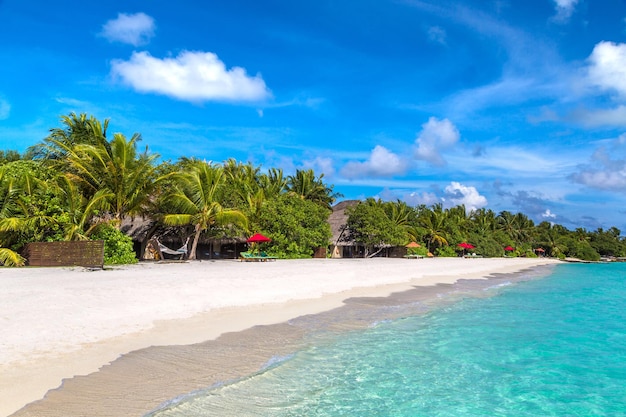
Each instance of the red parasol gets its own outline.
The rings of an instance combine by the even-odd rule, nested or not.
[[[457,246],[463,249],[463,255],[465,254],[465,250],[467,249],[471,249],[475,248],[475,246],[466,242],[463,242],[457,245]]]
[[[475,246],[471,244],[464,242],[457,245],[463,249],[471,249],[475,248]]]
[[[514,251],[515,249],[511,246],[507,246],[503,249],[506,251]]]
[[[249,238],[247,240],[248,243],[260,243],[267,242],[271,241],[271,239],[259,233],[257,233],[255,234]]]

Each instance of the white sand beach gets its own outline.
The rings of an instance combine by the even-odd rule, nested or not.
[[[320,259],[249,263],[233,261],[210,261],[162,264],[143,264],[91,271],[80,268],[42,268],[0,269],[0,416],[9,416],[30,402],[42,399],[48,390],[59,387],[64,379],[92,373],[127,353],[151,346],[186,345],[214,339],[225,333],[242,331],[256,325],[279,323],[301,315],[317,313],[341,306],[344,299],[357,296],[385,296],[414,287],[454,282],[461,278],[478,279],[496,273],[511,273],[535,266],[559,262],[551,259],[496,258],[487,259],[437,258],[416,260],[396,259]]]

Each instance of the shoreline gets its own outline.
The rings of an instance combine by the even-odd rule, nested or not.
[[[142,363],[156,352],[179,355],[172,365],[177,369],[186,357],[197,357],[196,348],[212,354],[214,345],[236,339],[235,346],[247,360],[231,369],[214,369],[213,383],[256,372],[266,363],[269,348],[273,354],[289,353],[300,333],[286,322],[296,318],[331,311],[346,305],[346,300],[370,297],[385,297],[417,288],[436,288],[437,284],[450,285],[461,279],[482,279],[494,274],[510,274],[536,266],[559,263],[550,259],[497,258],[487,259],[442,258],[425,260],[385,259],[360,259],[287,260],[268,263],[244,263],[225,261],[178,264],[143,264],[102,271],[86,271],[79,268],[29,269],[2,271],[1,279],[8,284],[0,304],[0,317],[8,324],[6,334],[13,335],[2,345],[4,353],[0,365],[0,392],[3,399],[0,415],[5,416],[21,409],[15,416],[42,415],[76,415],[62,410],[54,410],[54,397],[75,389],[89,388],[91,382],[125,368],[133,369],[152,384],[161,385],[155,394],[137,394],[139,398],[120,410],[89,410],[89,415],[143,415],[174,396],[209,386],[206,374],[197,381],[185,381],[194,372],[195,362],[188,364],[190,368],[181,373],[176,370],[181,392],[177,394],[167,389],[171,381],[150,380],[150,375],[170,375],[162,362],[136,369],[132,363]],[[241,340],[254,340],[261,345],[269,325],[279,329],[280,339],[294,342],[264,347],[248,345]],[[107,393],[91,386],[92,391],[106,399]],[[264,351],[256,356],[249,352]]]

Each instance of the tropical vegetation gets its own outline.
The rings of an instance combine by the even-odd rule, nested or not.
[[[181,158],[175,162],[161,161],[158,155],[138,147],[142,137],[135,133],[129,138],[119,133],[109,134],[109,119],[102,122],[92,116],[72,113],[61,118],[59,127],[52,128],[48,136],[22,154],[12,150],[0,151],[0,263],[6,266],[20,266],[26,262],[20,253],[28,242],[64,241],[97,239],[105,241],[105,260],[107,264],[137,262],[132,241],[121,230],[124,218],[139,216],[162,228],[176,229],[190,240],[189,259],[195,259],[199,242],[215,239],[232,238],[241,240],[254,233],[262,233],[273,238],[264,248],[270,255],[285,258],[311,257],[316,249],[328,246],[331,236],[328,220],[334,203],[339,196],[323,177],[310,169],[300,169],[288,176],[279,168],[266,169],[231,159],[219,164],[191,158]],[[401,247],[414,240],[422,246],[412,251],[439,256],[456,256],[462,253],[459,243],[471,243],[473,253],[484,256],[535,256],[574,257],[595,261],[604,256],[626,257],[626,242],[618,228],[570,231],[561,225],[544,222],[537,225],[523,213],[496,212],[486,209],[469,211],[463,206],[445,208],[440,204],[412,207],[401,201],[385,201],[369,198],[347,209],[347,239],[365,248],[364,256],[380,256],[387,247]],[[154,226],[143,238],[142,249],[158,227]]]
[[[140,135],[135,133],[129,138],[119,133],[108,135],[109,119],[102,122],[92,116],[72,113],[61,118],[61,126],[52,128],[49,135],[22,155],[12,150],[0,152],[0,263],[7,266],[21,266],[26,260],[19,254],[28,242],[85,240],[94,239],[105,240],[105,263],[129,263],[137,260],[131,240],[121,232],[122,221],[128,216],[140,216],[163,227],[178,228],[192,240],[188,258],[195,259],[200,239],[241,238],[255,232],[265,233],[273,239],[268,251],[281,257],[310,257],[316,248],[326,246],[330,238],[330,230],[327,220],[338,194],[312,170],[298,170],[292,175],[284,175],[281,169],[271,168],[266,172],[251,164],[228,160],[221,164],[189,158],[159,162],[159,155],[139,149]],[[149,232],[144,240],[152,237]]]
[[[413,208],[401,201],[386,202],[370,198],[348,209],[349,239],[365,247],[365,256],[372,256],[386,247],[406,244],[412,241],[422,244],[423,251],[438,256],[457,256],[466,252],[465,247],[472,247],[470,253],[486,257],[519,256],[531,257],[546,256],[561,258],[571,257],[584,260],[597,261],[604,257],[626,257],[626,240],[619,229],[612,227],[607,230],[601,228],[591,231],[581,228],[572,231],[560,225],[545,221],[536,225],[529,217],[522,213],[512,213],[508,211],[497,213],[487,209],[469,211],[462,205],[445,209],[440,203],[429,207],[422,205]]]

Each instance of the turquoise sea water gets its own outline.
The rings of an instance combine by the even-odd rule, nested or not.
[[[481,293],[420,315],[372,324],[369,328],[332,335],[312,337],[307,347],[287,358],[278,359],[261,372],[244,379],[191,395],[149,415],[153,417],[257,416],[539,416],[626,416],[626,264],[558,265],[548,277],[481,289]]]

